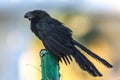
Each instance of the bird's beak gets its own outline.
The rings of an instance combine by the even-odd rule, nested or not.
[[[27,12],[24,16],[24,18],[28,18],[30,21],[33,17],[34,18],[33,14],[30,13],[32,12]]]

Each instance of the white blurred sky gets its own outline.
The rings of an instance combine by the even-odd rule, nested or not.
[[[24,4],[31,5],[33,4],[33,2],[38,4],[39,3],[44,3],[41,5],[48,5],[46,6],[50,5],[61,6],[65,4],[78,6],[82,7],[82,9],[90,11],[95,11],[99,12],[104,11],[109,12],[110,11],[114,13],[115,12],[120,13],[120,0],[76,0],[78,1],[70,0],[72,1],[68,0],[0,0],[0,7],[3,8],[1,7],[8,8],[7,6],[11,4],[13,5],[14,4],[22,4],[26,5]]]

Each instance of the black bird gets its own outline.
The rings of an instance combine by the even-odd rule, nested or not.
[[[79,67],[83,70],[88,72],[89,73],[93,76],[102,76],[102,75],[93,64],[93,63],[86,58],[75,46],[77,46],[87,53],[89,55],[95,59],[99,61],[107,67],[110,68],[114,67],[104,59],[103,59],[95,54],[91,51],[76,41],[72,38],[72,31],[61,23],[61,22],[53,18],[46,12],[42,10],[32,10],[34,11],[30,11],[25,14],[24,17],[29,19],[31,22],[31,28],[32,32],[34,32],[37,37],[42,41],[44,45],[47,50],[61,61],[61,57],[63,59],[66,64],[70,63],[70,61],[72,61],[71,55],[75,60],[77,64],[78,62]]]

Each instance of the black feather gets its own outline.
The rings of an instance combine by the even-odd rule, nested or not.
[[[90,61],[79,51],[75,48],[74,47],[75,54],[72,55],[77,63],[80,64],[78,65],[82,67],[81,68],[89,73],[94,76],[102,76],[102,75]]]
[[[112,65],[105,60],[95,54],[85,47],[76,41],[74,39],[73,41],[75,44],[76,45],[86,52],[87,53],[94,58],[98,60],[106,66],[106,67],[110,68],[114,67]]]
[[[40,40],[42,40],[43,43],[46,49],[57,58],[62,62],[61,57],[67,66],[68,63],[69,65],[72,60],[73,62],[72,57],[73,57],[78,64],[82,70],[86,71],[92,75],[95,76],[102,76],[102,75],[93,64],[93,63],[88,60],[76,47],[75,49],[75,45],[77,45],[79,47],[91,56],[96,59],[103,63],[103,64],[109,68],[112,68],[112,65],[105,60],[101,58],[82,45],[74,40],[73,41],[72,35],[72,31],[57,20],[52,18],[52,17],[48,16],[50,15],[44,11],[40,10],[32,10],[34,11],[27,12],[24,17],[29,19],[31,22],[31,29]]]

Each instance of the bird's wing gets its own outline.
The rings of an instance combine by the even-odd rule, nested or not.
[[[60,59],[62,57],[64,61],[66,64],[69,63],[71,62],[68,60],[72,60],[71,56],[70,56],[73,52],[73,51],[72,47],[73,49],[72,38],[71,30],[65,27],[61,24],[57,22],[54,22],[54,20],[48,23],[45,22],[37,24],[36,27],[37,32],[36,34],[42,41],[44,45],[49,52],[53,54]]]

